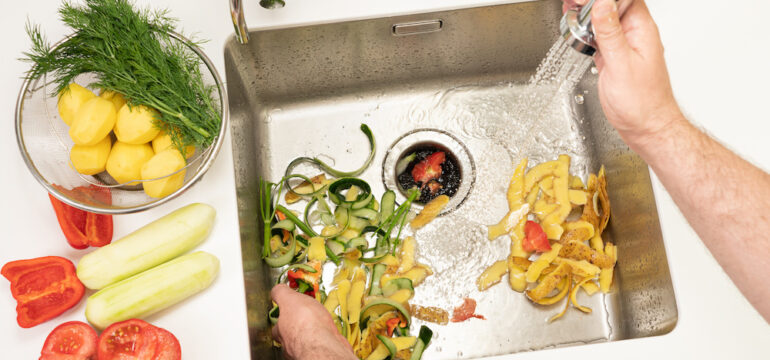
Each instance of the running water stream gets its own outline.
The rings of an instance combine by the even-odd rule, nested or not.
[[[480,272],[495,261],[504,259],[509,252],[510,241],[506,238],[487,241],[487,225],[497,222],[507,208],[504,194],[515,163],[525,156],[534,164],[550,160],[563,153],[572,156],[571,173],[585,178],[592,166],[581,123],[582,117],[573,108],[582,106],[582,94],[574,89],[592,64],[591,58],[576,52],[560,38],[554,45],[526,84],[507,83],[488,86],[470,85],[439,91],[413,103],[407,117],[410,127],[435,127],[456,134],[468,147],[475,158],[476,181],[466,203],[451,214],[438,218],[418,234],[420,260],[432,266],[435,273],[420,286],[413,300],[413,304],[437,306],[449,311],[462,302],[462,298],[470,297],[479,301],[478,313],[487,317],[487,321],[469,321],[437,328],[437,340],[434,348],[427,349],[431,358],[456,358],[486,356],[539,348],[551,334],[582,325],[594,331],[575,334],[573,341],[581,342],[605,340],[609,333],[601,311],[587,319],[568,317],[548,326],[540,325],[555,312],[553,308],[535,307],[521,294],[513,292],[507,285],[507,280],[481,294],[476,288],[475,281]],[[595,309],[604,309],[602,297],[596,296],[584,302]],[[485,338],[477,340],[465,337],[470,333],[485,334]],[[531,339],[534,343],[522,343],[515,339]],[[489,327],[501,330],[492,334]],[[445,232],[448,228],[452,229],[451,236]]]

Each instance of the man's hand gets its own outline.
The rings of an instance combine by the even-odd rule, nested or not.
[[[643,0],[634,0],[621,20],[618,14],[615,0],[595,0],[592,11],[592,19],[598,50],[595,60],[599,73],[599,81],[598,86],[601,105],[607,118],[627,143],[633,148],[654,140],[659,132],[676,121],[685,121],[674,98],[663,55],[663,48],[657,28]],[[572,0],[576,3],[585,3],[587,0]]]
[[[338,331],[329,314],[325,308],[311,297],[295,292],[285,285],[281,284],[274,287],[271,292],[271,297],[278,305],[280,309],[279,321],[272,331],[273,339],[281,343],[285,357],[289,360],[357,359],[349,343]]]

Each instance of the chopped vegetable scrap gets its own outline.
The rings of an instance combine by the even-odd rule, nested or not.
[[[113,221],[111,215],[99,214],[84,211],[66,204],[49,194],[50,199],[60,226],[70,246],[76,249],[84,249],[90,246],[100,247],[108,244],[112,241],[113,231]],[[84,192],[89,192],[93,196],[97,196],[101,202],[107,204],[111,203],[111,196],[109,188],[104,188],[92,185],[89,187],[78,187]]]
[[[420,194],[416,201],[421,204],[425,204],[442,194],[451,197],[455,195],[459,189],[462,181],[462,168],[457,157],[450,150],[431,143],[422,143],[412,148],[399,158],[395,168],[398,187],[404,192],[414,187],[419,188]]]
[[[395,191],[386,191],[378,201],[367,182],[348,173],[333,169],[316,159],[301,158],[291,162],[284,178],[274,184],[261,181],[259,191],[260,212],[264,228],[263,258],[270,267],[283,268],[276,283],[287,282],[290,288],[314,298],[325,306],[343,337],[347,339],[357,356],[363,359],[419,359],[433,334],[423,325],[418,336],[410,336],[412,320],[409,301],[414,295],[415,288],[433,273],[430,267],[417,261],[417,242],[414,237],[406,236],[407,222],[412,204],[421,193],[415,188],[409,191],[406,201],[397,206]],[[325,173],[311,178],[290,172],[299,162],[311,162],[322,168]],[[322,280],[324,265],[330,262],[337,266],[327,292]],[[423,214],[420,222],[425,224],[432,220],[446,203],[440,204],[445,196],[436,199],[435,214]],[[281,313],[275,304],[267,316],[274,325]],[[374,150],[373,146],[363,167],[352,173],[359,173],[367,168]],[[373,145],[374,140],[367,126],[362,125],[362,130]],[[304,212],[292,211],[286,207],[304,204]],[[287,194],[282,198],[281,193],[285,188]],[[287,205],[279,204],[282,199]]]
[[[75,267],[72,262],[65,258],[53,256],[13,261],[4,265],[0,272],[11,284],[11,292],[13,297],[17,302],[17,323],[23,328],[30,328],[53,318],[61,314],[78,303],[84,294],[85,288],[75,275]]]
[[[442,165],[446,159],[446,155],[443,151],[439,151],[428,156],[423,160],[414,166],[411,173],[415,182],[422,184],[422,187],[426,186],[430,181],[439,178],[442,173]]]
[[[590,313],[591,309],[579,304],[576,297],[579,290],[583,289],[589,296],[600,290],[604,293],[610,292],[614,267],[617,261],[617,247],[611,243],[603,241],[601,236],[609,221],[610,205],[604,167],[596,175],[590,174],[586,184],[578,177],[569,174],[570,157],[562,154],[558,159],[539,164],[526,171],[528,162],[526,158],[517,166],[510,181],[507,193],[509,212],[498,224],[489,226],[489,239],[494,240],[506,234],[511,238],[510,254],[507,259],[498,261],[483,271],[477,280],[477,287],[483,291],[500,282],[505,274],[509,274],[509,284],[514,291],[523,292],[536,304],[548,306],[567,298],[563,311],[549,319],[553,321],[564,315],[571,304],[582,312]]]
[[[475,300],[471,298],[463,298],[463,304],[459,306],[454,309],[451,321],[454,322],[462,322],[467,320],[471,318],[476,318],[486,320],[484,316],[476,314],[475,313],[476,306],[477,304]]]
[[[411,221],[410,226],[414,229],[418,229],[426,225],[438,216],[438,215],[448,203],[450,199],[447,195],[440,195],[429,202],[417,216]]]
[[[46,339],[41,352],[40,360],[59,360],[66,359],[79,360],[84,360],[96,358],[97,350],[97,332],[87,324],[79,321],[69,321],[61,324],[53,329]]]

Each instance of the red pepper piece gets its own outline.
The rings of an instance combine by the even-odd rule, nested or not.
[[[92,213],[72,207],[62,202],[49,194],[50,199],[54,209],[61,228],[69,244],[76,249],[84,249],[90,246],[100,247],[108,244],[112,241],[113,229],[112,215],[108,215]],[[111,194],[109,189],[95,186],[90,187],[78,187],[77,190],[81,190],[88,193],[94,198],[103,203],[111,203]]]
[[[428,156],[413,167],[412,172],[413,180],[418,183],[427,184],[430,180],[435,179],[440,177],[442,173],[442,169],[441,165],[445,162],[446,158],[445,152],[436,152]]]
[[[77,304],[83,296],[85,288],[76,275],[76,269],[72,262],[65,258],[54,256],[45,257],[23,260],[13,261],[6,264],[0,269],[0,273],[11,282],[11,291],[13,298],[17,300],[17,323],[23,328],[32,327],[55,317]]]
[[[398,317],[396,317],[386,321],[387,333],[388,337],[392,336],[395,329],[401,321]]]
[[[299,289],[299,280],[310,286],[304,293],[305,294],[312,297],[315,297],[316,292],[318,289],[318,284],[307,280],[305,276],[305,272],[301,270],[289,270],[287,273],[287,277],[290,288],[295,289]]]
[[[550,242],[549,242],[545,233],[540,225],[532,221],[527,221],[524,228],[525,236],[522,242],[522,248],[527,252],[535,251],[539,253],[551,250]]]
[[[475,300],[471,298],[464,298],[463,304],[458,307],[454,309],[453,314],[451,321],[454,322],[461,322],[467,320],[471,318],[478,318],[484,320],[486,320],[484,316],[476,314],[475,313],[476,306],[477,304]]]

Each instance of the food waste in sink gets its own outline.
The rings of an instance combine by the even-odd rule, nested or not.
[[[286,282],[292,288],[321,302],[331,315],[340,333],[346,338],[359,358],[374,359],[396,358],[403,359],[419,359],[432,338],[432,331],[423,325],[417,334],[409,333],[413,316],[445,323],[446,311],[434,308],[410,306],[409,302],[419,285],[434,272],[428,265],[417,262],[418,239],[408,235],[408,228],[417,229],[432,221],[449,201],[449,197],[443,194],[433,197],[416,216],[410,210],[422,192],[415,186],[407,190],[407,200],[397,205],[393,189],[375,197],[368,182],[356,177],[368,167],[374,154],[375,144],[374,136],[366,125],[360,126],[370,143],[370,154],[363,166],[356,171],[344,172],[332,168],[316,158],[298,158],[290,163],[283,178],[275,183],[260,181],[260,210],[264,228],[263,259],[272,268],[283,268],[276,283]],[[293,173],[295,167],[305,161],[324,169],[324,173],[313,177]],[[323,280],[323,272],[334,270],[328,293]],[[275,324],[281,311],[275,306],[269,313],[270,321]],[[304,212],[295,212],[286,207],[304,205]],[[289,182],[296,179],[303,181],[293,186]],[[440,162],[427,165],[440,168]]]
[[[604,168],[599,169],[598,175],[590,174],[586,186],[580,178],[569,174],[570,157],[562,154],[558,159],[538,164],[527,171],[528,159],[523,159],[516,168],[508,186],[507,197],[509,212],[497,224],[488,226],[488,237],[491,242],[503,236],[509,236],[511,240],[510,253],[507,259],[499,260],[486,269],[476,280],[479,291],[484,291],[501,281],[504,275],[508,274],[510,287],[515,291],[525,293],[530,300],[539,305],[552,305],[566,298],[565,305],[561,312],[549,318],[549,323],[563,316],[571,304],[582,312],[591,313],[592,309],[579,304],[576,299],[577,292],[582,289],[589,295],[609,292],[617,257],[617,248],[611,243],[603,241],[601,236],[609,221],[610,207]]]

